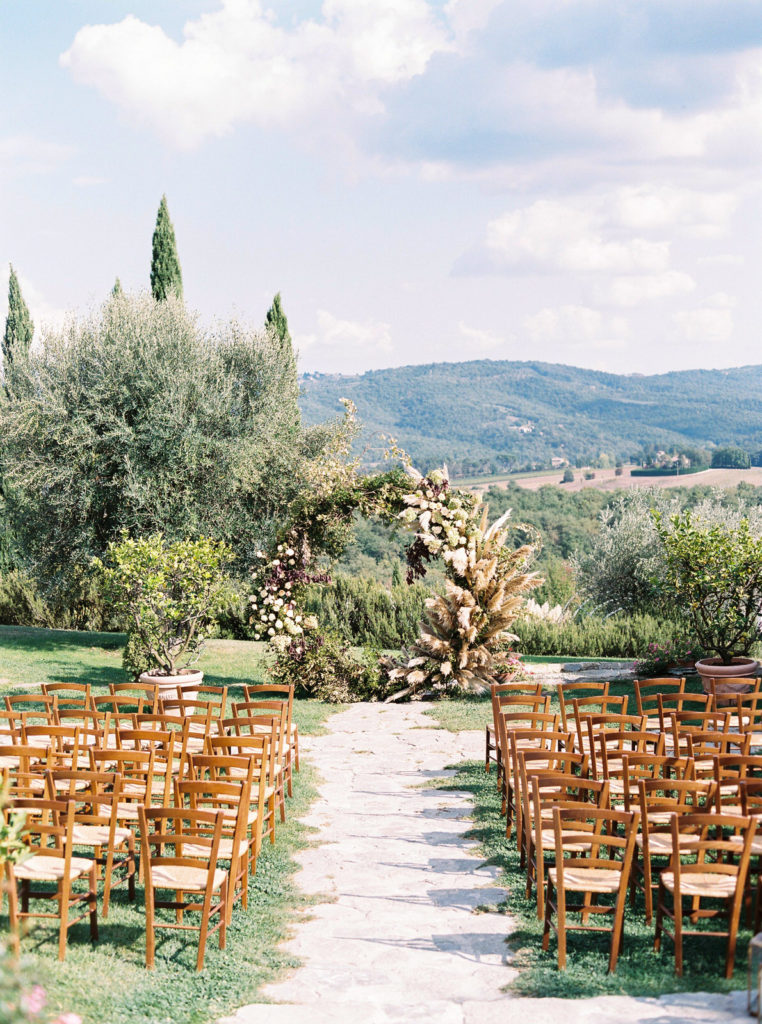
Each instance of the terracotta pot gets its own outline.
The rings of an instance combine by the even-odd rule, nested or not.
[[[735,657],[731,665],[722,665],[719,658],[712,658],[702,659],[696,662],[696,670],[702,681],[702,687],[705,693],[711,693],[711,679],[716,680],[715,686],[716,692],[735,693],[742,693],[749,692],[752,688],[751,684],[744,681],[743,677],[754,676],[760,664],[754,659],[743,657]]]
[[[139,675],[139,682],[158,686],[160,699],[176,699],[181,695],[183,699],[193,700],[197,699],[198,693],[197,689],[188,688],[193,686],[198,687],[203,679],[203,671],[189,670],[172,675],[163,674],[158,670],[152,670]],[[178,686],[183,688],[181,694],[178,693]]]

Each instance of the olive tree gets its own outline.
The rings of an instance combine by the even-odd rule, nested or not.
[[[304,485],[311,464],[331,438],[331,426],[305,431],[300,422],[295,360],[284,360],[275,332],[258,332],[234,322],[206,331],[176,298],[157,303],[148,296],[133,297],[118,292],[97,313],[44,336],[40,348],[12,362],[12,385],[0,402],[0,440],[8,514],[23,560],[47,590],[69,583],[126,530],[131,537],[161,533],[170,541],[203,536],[228,543],[237,555],[235,565],[243,573],[276,530],[286,506]]]

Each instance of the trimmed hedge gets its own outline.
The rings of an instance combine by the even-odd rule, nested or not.
[[[555,655],[560,656],[637,658],[642,656],[650,643],[678,642],[684,636],[684,627],[670,621],[643,614],[628,616],[613,616],[608,618],[590,617],[576,621],[557,623],[539,619],[518,620],[511,629],[519,637],[518,650],[524,655]]]

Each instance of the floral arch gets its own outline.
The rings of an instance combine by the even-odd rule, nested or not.
[[[526,593],[543,581],[530,569],[539,547],[536,536],[528,543],[510,546],[509,512],[490,525],[480,497],[451,487],[446,466],[425,476],[412,467],[409,457],[393,441],[386,456],[402,465],[383,474],[360,476],[357,461],[349,458],[350,444],[356,429],[356,409],[345,400],[345,413],[332,450],[315,465],[302,495],[288,510],[287,522],[270,551],[258,551],[258,564],[252,569],[251,622],[257,639],[266,640],[282,650],[297,646],[305,631],[319,626],[302,611],[306,586],[331,580],[319,567],[319,553],[338,554],[346,540],[355,511],[405,527],[413,536],[407,551],[408,583],[425,575],[427,563],[437,557],[445,564],[445,594],[433,594],[426,602],[426,615],[414,644],[397,659],[383,659],[389,680],[401,687],[388,700],[411,696],[423,688],[481,691],[507,671],[511,660],[509,645],[516,640],[509,628],[520,612]]]

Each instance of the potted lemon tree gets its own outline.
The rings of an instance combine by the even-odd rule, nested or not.
[[[665,576],[660,582],[662,595],[682,612],[691,625],[692,631],[707,656],[695,663],[705,691],[710,689],[709,679],[734,679],[755,674],[759,663],[750,655],[760,636],[762,616],[762,538],[753,536],[747,519],[743,519],[735,526],[717,522],[708,524],[695,521],[689,509],[666,520],[657,510],[652,514],[666,553]],[[724,689],[748,689],[748,683],[725,684]]]
[[[128,621],[128,635],[123,657],[124,668],[143,682],[158,683],[162,696],[174,697],[179,685],[200,684],[204,674],[192,668],[201,653],[206,632],[224,603],[230,589],[225,569],[235,556],[226,544],[205,538],[167,543],[160,533],[135,540],[124,535],[118,543],[111,543],[103,560],[93,559],[106,598]]]

